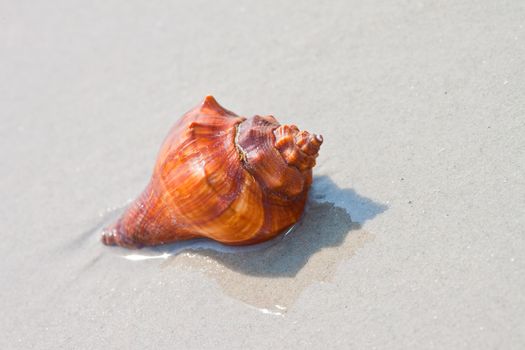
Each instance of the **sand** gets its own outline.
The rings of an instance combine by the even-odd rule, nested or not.
[[[467,349],[478,348],[524,349],[525,345],[525,44],[525,9],[519,1],[438,2],[432,1],[280,1],[240,2],[236,1],[132,2],[114,0],[88,3],[5,1],[0,4],[0,220],[1,230],[0,349],[289,348]],[[274,114],[279,120],[324,135],[307,213],[292,233],[263,247],[237,251],[204,242],[133,252],[100,245],[97,235],[147,183],[159,145],[174,121],[208,94],[213,94],[222,105],[242,115]]]

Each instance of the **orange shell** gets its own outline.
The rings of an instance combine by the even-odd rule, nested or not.
[[[255,116],[247,120],[223,108],[212,96],[207,96],[201,105],[186,113],[171,130],[162,146],[149,184],[139,198],[133,202],[119,220],[103,232],[102,239],[104,244],[135,248],[201,237],[206,237],[229,245],[244,245],[257,243],[270,239],[298,221],[304,209],[308,191],[312,181],[312,168],[323,138],[298,129],[295,125],[280,125],[273,116]]]

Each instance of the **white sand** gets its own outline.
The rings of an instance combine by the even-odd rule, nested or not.
[[[145,2],[113,1],[85,2],[8,0],[0,3],[0,219],[1,226],[0,349],[203,348],[308,348],[469,349],[482,348],[521,349],[525,348],[525,9],[519,1],[300,1],[249,2],[227,1]],[[286,242],[269,250],[246,254],[247,262],[230,253],[189,252],[177,257],[132,261],[120,257],[130,252],[104,247],[96,239],[97,226],[116,214],[110,211],[135,197],[147,182],[158,147],[172,123],[207,94],[212,94],[226,107],[242,115],[272,113],[283,122],[291,122],[324,136],[312,197],[311,220],[302,227],[303,244]],[[326,201],[346,210],[363,228],[355,231],[343,212]]]

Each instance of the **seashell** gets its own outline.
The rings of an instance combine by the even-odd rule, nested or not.
[[[280,125],[273,116],[255,116],[249,119],[239,116],[224,108],[211,96],[207,96],[201,104],[184,115],[171,130],[160,149],[151,180],[144,191],[127,209],[117,222],[105,230],[102,235],[102,242],[107,245],[118,245],[130,248],[155,245],[201,237],[205,237],[230,245],[244,245],[258,243],[272,238],[298,221],[302,214],[312,180],[312,172],[320,146],[323,141],[321,136],[301,131],[294,125]]]

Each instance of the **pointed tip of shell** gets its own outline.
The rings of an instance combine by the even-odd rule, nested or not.
[[[211,103],[218,104],[215,98],[211,95],[207,95],[204,99],[203,101],[203,105],[207,103]]]
[[[116,240],[117,233],[115,229],[113,228],[107,228],[102,231],[102,233],[100,239],[102,243],[106,245],[111,246],[117,245],[117,238]]]
[[[224,109],[217,101],[212,95],[207,95],[204,99],[201,105],[201,109],[215,109],[213,110],[220,109]]]
[[[215,98],[211,95],[207,95],[202,102],[197,108],[198,110],[199,108],[201,112],[208,113],[217,114],[227,116],[236,116],[236,114],[230,111],[219,104]]]
[[[306,140],[305,144],[301,146],[301,150],[309,155],[313,156],[317,156],[318,153],[321,145],[323,141],[323,137],[320,135],[312,134],[308,134],[310,135],[305,135]]]
[[[103,230],[100,239],[102,243],[108,246],[116,246],[116,245],[128,248],[135,249],[141,248],[143,245],[135,242],[121,232],[119,231],[120,227],[119,222],[118,222],[113,225]]]

